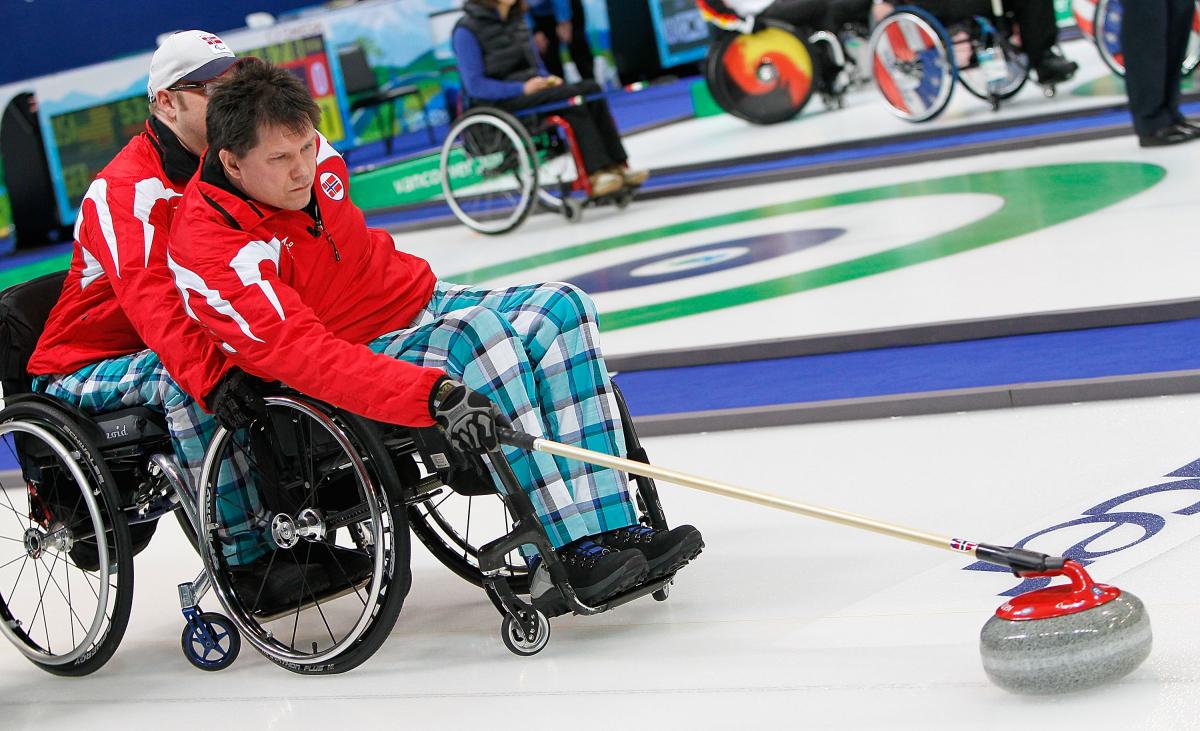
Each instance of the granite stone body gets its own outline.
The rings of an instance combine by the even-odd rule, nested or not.
[[[1143,604],[1136,596],[1124,591],[1119,597],[1103,605],[1077,613],[1046,619],[1014,621],[992,616],[981,631],[981,652],[984,669],[992,681],[1007,690],[1023,694],[1054,694],[1080,690],[1122,677],[1136,668],[1149,654],[1152,644],[1150,620]]]

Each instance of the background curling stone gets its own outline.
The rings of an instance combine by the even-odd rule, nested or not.
[[[984,669],[993,682],[1011,692],[1026,694],[1053,694],[1081,690],[1123,677],[1141,664],[1151,652],[1152,640],[1150,620],[1142,602],[1134,595],[1114,587],[1095,584],[1079,564],[1069,560],[1061,572],[1072,579],[1072,584],[1050,587],[1018,596],[1001,606],[981,630],[981,652]]]

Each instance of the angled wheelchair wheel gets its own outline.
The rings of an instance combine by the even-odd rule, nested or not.
[[[751,123],[766,125],[786,121],[798,115],[811,97],[814,87],[814,60],[809,44],[791,29],[782,25],[770,25],[752,34],[724,33],[710,46],[705,63],[705,79],[712,97],[724,111]]]
[[[467,112],[453,124],[442,146],[439,164],[443,194],[446,202],[459,222],[480,233],[494,235],[502,234],[519,227],[534,207],[538,188],[537,158],[531,137],[523,125],[512,115],[498,108],[482,107]]]
[[[969,93],[985,101],[997,102],[1009,99],[1019,93],[1027,81],[1030,73],[1028,57],[997,32],[990,22],[982,23],[977,17],[968,21],[972,26],[970,34],[971,51],[972,63],[958,69],[958,79]],[[1004,72],[992,74],[991,64]]]
[[[1122,0],[1099,0],[1096,5],[1096,12],[1094,24],[1095,40],[1097,47],[1104,62],[1114,74],[1123,77],[1125,72],[1123,52],[1121,45],[1121,31],[1123,15]]]
[[[479,567],[479,551],[482,546],[509,533],[513,525],[512,515],[499,493],[469,495],[459,493],[446,486],[440,492],[432,493],[426,499],[408,506],[409,524],[413,532],[432,555],[455,574],[476,586],[483,587],[483,576]],[[503,572],[513,590],[518,593],[528,593],[530,578],[527,564],[515,550],[506,557]]]
[[[13,402],[0,413],[0,631],[33,663],[54,675],[83,676],[101,668],[114,653],[127,628],[133,592],[133,551],[130,535],[111,475],[93,442],[66,412],[40,400]]]
[[[267,397],[268,417],[235,434],[219,428],[205,457],[200,492],[202,556],[220,603],[243,639],[276,664],[300,674],[330,674],[348,671],[368,659],[386,638],[394,624],[411,583],[409,541],[399,478],[375,427],[367,421],[298,395]]]
[[[1094,39],[1103,60],[1114,74],[1123,77],[1125,73],[1124,58],[1121,43],[1121,31],[1123,19],[1123,0],[1098,0],[1095,6],[1094,27]],[[1194,13],[1188,43],[1187,52],[1182,65],[1182,71],[1185,76],[1191,74],[1200,63],[1200,17]],[[1200,2],[1196,2],[1196,11],[1200,14]]]
[[[875,83],[895,116],[911,122],[921,122],[934,118],[944,110],[951,100],[956,74],[948,38],[942,25],[930,15],[916,8],[903,7],[877,24],[870,41]]]

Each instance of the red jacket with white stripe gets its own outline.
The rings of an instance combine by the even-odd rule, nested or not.
[[[408,426],[431,426],[429,393],[444,371],[415,365],[373,352],[364,345],[379,336],[409,326],[431,299],[436,279],[425,260],[397,251],[389,233],[367,227],[362,212],[350,201],[346,163],[324,138],[317,135],[317,168],[310,207],[302,211],[281,210],[248,198],[229,182],[217,157],[206,158],[197,176],[187,186],[171,233],[169,264],[188,311],[245,371],[268,380],[278,380],[299,391],[371,419]]]
[[[147,349],[154,350],[176,383],[199,402],[232,365],[196,323],[187,317],[166,262],[166,238],[182,191],[197,162],[165,126],[153,119],[95,178],[82,201],[74,230],[75,244],[71,265],[62,291],[27,367],[30,375],[60,375],[72,373],[89,364]]]

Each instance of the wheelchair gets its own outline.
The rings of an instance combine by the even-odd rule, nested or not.
[[[696,0],[701,13],[717,32],[704,60],[704,76],[708,90],[719,107],[727,113],[754,124],[767,125],[787,121],[800,114],[816,92],[828,110],[844,108],[845,96],[852,87],[865,83],[868,73],[850,48],[860,47],[867,36],[866,19],[869,3],[864,4],[859,22],[848,18],[839,32],[819,31],[808,33],[780,21],[742,18],[718,0]]]
[[[513,112],[483,104],[473,106],[461,113],[451,127],[440,150],[439,169],[444,199],[460,222],[478,233],[500,235],[518,228],[536,207],[558,213],[571,223],[581,222],[586,207],[611,203],[622,210],[632,202],[636,189],[626,187],[610,195],[597,196],[593,192],[573,130],[569,122],[553,108]],[[563,107],[585,104],[587,99],[576,97],[563,103]]]
[[[1071,8],[1077,24],[1083,34],[1096,45],[1102,59],[1114,74],[1123,77],[1125,72],[1123,55],[1121,47],[1122,0],[1072,0]],[[1200,2],[1196,2],[1196,13],[1193,18],[1187,53],[1183,63],[1182,70],[1184,76],[1190,75],[1200,63]]]
[[[411,582],[409,529],[451,572],[484,589],[502,615],[501,634],[505,646],[518,655],[534,655],[547,645],[550,629],[547,615],[522,598],[542,579],[538,597],[556,596],[551,613],[595,614],[648,594],[665,601],[674,576],[658,578],[595,607],[579,603],[528,499],[502,457],[493,461],[503,489],[498,491],[483,461],[451,452],[439,432],[377,424],[303,396],[285,391],[266,398],[267,415],[236,434],[218,426],[204,457],[199,486],[176,462],[162,415],[140,406],[94,416],[30,390],[23,370],[65,276],[58,272],[0,292],[0,336],[5,394],[0,427],[0,531],[0,631],[35,665],[57,675],[83,676],[101,668],[117,649],[128,623],[133,594],[134,556],[148,544],[159,519],[174,511],[205,567],[196,579],[177,586],[185,624],[180,641],[184,655],[195,667],[212,672],[230,666],[245,641],[281,668],[306,675],[342,673],[357,667],[379,648],[394,626]],[[667,528],[653,480],[635,480],[640,521],[657,528]],[[268,600],[264,592],[273,569],[298,578],[299,591],[286,602]],[[646,461],[619,390],[617,396],[630,458]],[[261,574],[248,574],[244,551],[265,545]],[[534,546],[543,558],[532,577],[519,547]],[[212,589],[226,614],[201,611],[199,602]],[[219,490],[232,479],[244,490]]]
[[[993,14],[970,16],[946,25],[925,10],[911,6],[900,6],[877,25],[870,38],[870,54],[873,59],[875,83],[893,113],[906,121],[923,122],[937,117],[949,104],[957,81],[971,94],[989,103],[994,111],[1005,101],[1020,92],[1030,77],[1029,59],[1011,41],[1010,23],[998,0],[992,0]],[[1055,85],[1042,86],[1047,98],[1056,95]]]

